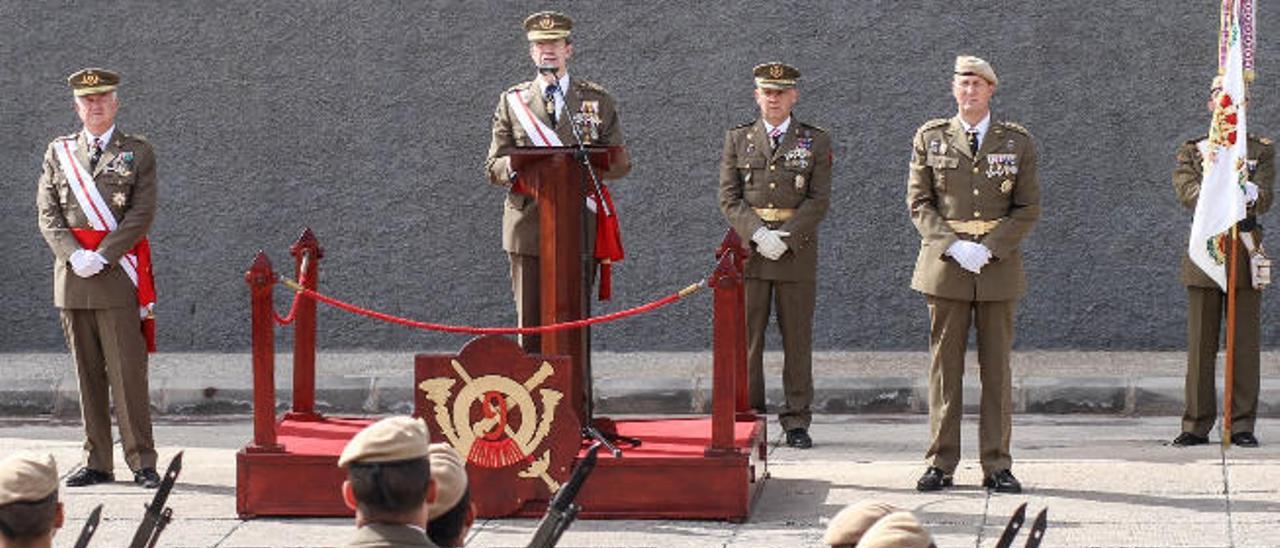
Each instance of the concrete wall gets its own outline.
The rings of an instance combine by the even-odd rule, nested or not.
[[[0,9],[0,147],[7,199],[0,203],[2,352],[59,350],[63,344],[51,300],[49,251],[36,230],[33,197],[41,156],[49,139],[78,129],[63,78],[83,66],[106,66],[124,73],[120,128],[148,135],[158,151],[161,208],[152,233],[158,260],[160,343],[163,350],[242,350],[248,347],[248,298],[242,275],[258,248],[287,266],[287,248],[304,225],[313,227],[326,249],[322,287],[334,295],[390,313],[464,324],[509,325],[514,319],[499,234],[502,192],[481,178],[490,117],[500,91],[532,75],[519,22],[532,10],[557,6],[576,18],[573,74],[604,83],[619,99],[636,169],[614,187],[628,253],[606,312],[649,301],[705,276],[725,225],[715,205],[716,167],[725,128],[754,118],[749,70],[757,62],[786,59],[805,73],[798,117],[831,129],[837,157],[832,208],[823,227],[816,346],[830,350],[924,349],[927,341],[924,299],[907,288],[919,238],[907,216],[904,194],[910,135],[923,121],[954,112],[947,81],[955,54],[973,53],[990,59],[1003,81],[994,103],[998,116],[1023,122],[1038,139],[1045,214],[1025,245],[1031,291],[1019,308],[1019,348],[1175,349],[1183,345],[1185,294],[1175,275],[1191,216],[1175,202],[1169,179],[1176,143],[1206,131],[1204,96],[1215,66],[1216,3],[1208,0],[1024,2],[597,2],[563,5],[544,3],[267,1],[82,3],[4,2]],[[595,347],[612,351],[705,349],[709,340],[710,299],[705,295],[654,314],[596,329]],[[386,325],[321,307],[321,346],[330,349],[457,348],[464,339]],[[1277,41],[1263,39],[1258,53],[1261,87],[1251,126],[1265,132],[1278,114],[1270,93]],[[1264,346],[1280,342],[1274,291],[1266,294]],[[1258,26],[1264,38],[1280,26],[1280,12],[1263,7]]]

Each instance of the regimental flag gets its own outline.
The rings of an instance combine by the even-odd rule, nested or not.
[[[1251,0],[1224,0],[1222,45],[1225,52],[1220,69],[1222,85],[1220,90],[1215,90],[1213,115],[1208,138],[1201,150],[1203,158],[1203,177],[1193,221],[1188,249],[1191,260],[1226,291],[1228,286],[1226,269],[1231,245],[1231,227],[1246,217],[1246,202],[1244,186],[1248,176],[1246,143],[1247,139],[1244,64],[1244,45],[1241,22],[1241,5]]]

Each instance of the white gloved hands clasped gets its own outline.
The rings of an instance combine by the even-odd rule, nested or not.
[[[96,252],[83,249],[79,249],[71,254],[69,261],[75,274],[83,278],[88,278],[97,274],[102,271],[107,264],[106,259]]]
[[[1259,199],[1259,190],[1257,185],[1251,181],[1246,181],[1243,186],[1243,190],[1245,194],[1246,200],[1248,205],[1252,205]]]
[[[957,240],[944,252],[954,258],[961,267],[976,274],[991,260],[992,256],[991,252],[985,245],[965,240]]]
[[[761,227],[753,234],[752,239],[757,245],[757,251],[769,260],[777,260],[785,253],[788,248],[787,244],[781,240],[784,237],[790,236],[790,232],[775,230],[771,230],[766,227]]]

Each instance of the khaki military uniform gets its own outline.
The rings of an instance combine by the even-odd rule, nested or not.
[[[782,429],[808,428],[811,418],[810,406],[813,398],[812,365],[812,332],[818,252],[818,226],[828,209],[831,189],[832,155],[830,137],[822,128],[792,120],[778,147],[773,149],[762,119],[727,131],[720,168],[719,205],[727,220],[745,242],[762,226],[791,233],[784,241],[789,248],[776,262],[754,252],[745,263],[748,336],[749,398],[754,409],[765,410],[763,367],[764,338],[772,304],[776,309],[785,352],[783,378],[786,406],[779,416]]]
[[[128,466],[135,471],[155,467],[156,461],[150,416],[146,345],[140,327],[139,308],[135,286],[118,264],[122,256],[141,240],[150,228],[156,208],[155,157],[152,147],[142,136],[126,134],[116,128],[93,172],[93,182],[118,221],[118,228],[105,237],[97,250],[109,263],[106,268],[90,278],[81,278],[72,271],[68,258],[81,247],[69,229],[91,227],[85,212],[81,211],[53,150],[64,138],[75,142],[74,158],[88,169],[88,145],[83,131],[54,141],[46,152],[37,192],[38,225],[54,256],[54,305],[61,310],[61,323],[77,369],[86,441],[87,468],[109,473],[114,469],[110,409],[113,401]]]
[[[352,539],[344,546],[348,548],[386,548],[419,547],[435,548],[436,546],[427,536],[425,530],[406,525],[371,523],[359,528]]]
[[[1226,311],[1226,295],[1213,280],[1192,262],[1184,249],[1180,277],[1188,292],[1187,365],[1185,388],[1185,407],[1181,430],[1201,436],[1207,436],[1218,416],[1215,380],[1215,362],[1219,344],[1220,327]],[[1236,288],[1236,330],[1232,395],[1232,433],[1252,432],[1255,424],[1260,380],[1260,292],[1252,287],[1248,255],[1243,244],[1239,243],[1236,250],[1238,274]],[[1250,180],[1258,186],[1258,199],[1248,210],[1249,217],[1243,224],[1257,226],[1252,231],[1256,241],[1261,241],[1261,228],[1255,217],[1266,212],[1272,204],[1275,178],[1274,147],[1271,139],[1250,134],[1247,146]],[[1198,145],[1206,139],[1202,137],[1182,144],[1176,154],[1177,166],[1173,174],[1173,185],[1179,201],[1192,212],[1196,206],[1202,179],[1202,155]]]
[[[503,248],[509,254],[512,286],[520,326],[536,326],[540,324],[539,242],[540,231],[538,207],[534,196],[508,191],[503,212]],[[602,86],[588,81],[571,77],[564,93],[564,103],[554,129],[561,142],[570,147],[576,143],[570,119],[582,130],[584,145],[624,145],[622,128],[614,99]],[[534,145],[511,109],[523,107],[509,103],[513,90],[519,93],[524,102],[537,119],[550,127],[551,123],[540,86],[536,80],[515,85],[501,95],[493,119],[490,147],[485,165],[486,176],[492,184],[510,187],[512,174],[508,156],[513,148]],[[583,250],[586,270],[593,266],[594,216],[584,210],[586,243]],[[597,174],[603,179],[620,179],[630,171],[630,162],[624,151],[622,161],[610,166],[610,170]],[[526,352],[541,352],[540,338],[536,336],[521,336],[521,343]]]
[[[962,413],[962,382],[969,325],[976,325],[982,391],[979,435],[981,464],[986,475],[1010,468],[1011,383],[1009,362],[1014,332],[1013,319],[1017,301],[1027,290],[1019,245],[1040,216],[1040,199],[1036,151],[1030,134],[1018,124],[992,121],[976,155],[972,154],[959,117],[928,121],[915,134],[906,195],[911,217],[922,238],[911,286],[927,296],[930,313],[930,421],[932,441],[925,459],[950,475],[960,459],[960,421]],[[966,270],[944,252],[960,238],[985,244],[993,258],[977,275]]]

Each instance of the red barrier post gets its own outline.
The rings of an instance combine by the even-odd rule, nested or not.
[[[732,310],[738,317],[725,320],[731,322],[735,341],[732,372],[736,379],[735,407],[737,412],[753,418],[754,413],[750,406],[748,387],[747,356],[747,340],[745,306],[745,283],[738,283],[735,288]],[[745,281],[745,260],[751,252],[749,248],[745,247],[736,231],[728,228],[716,255],[718,261],[727,255],[733,256],[733,268]]]
[[[283,448],[277,443],[275,427],[274,346],[274,315],[273,288],[277,280],[265,251],[259,251],[245,277],[251,296],[251,316],[254,406],[254,442],[245,450],[260,452],[278,451]]]
[[[298,301],[294,323],[293,378],[293,397],[292,410],[284,417],[290,420],[313,421],[320,420],[321,416],[315,412],[316,303],[313,299],[303,298]],[[323,258],[323,251],[311,229],[306,227],[297,240],[290,248],[290,253],[294,257],[297,280],[307,289],[314,291],[318,288],[319,261]]]
[[[721,255],[716,269],[708,280],[708,285],[714,289],[713,338],[712,419],[711,443],[704,453],[709,456],[720,456],[738,453],[734,440],[734,430],[736,419],[736,386],[746,380],[735,375],[738,348],[741,344],[735,324],[744,320],[737,304],[737,298],[743,279],[739,270],[735,268],[733,250]]]

